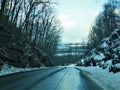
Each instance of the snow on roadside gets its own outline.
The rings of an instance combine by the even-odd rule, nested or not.
[[[99,61],[105,58],[105,55],[102,53],[100,53],[94,57],[94,61],[95,60]]]
[[[75,64],[71,64],[66,67],[75,67],[77,65]]]
[[[108,46],[108,45],[105,41],[102,45],[101,43],[101,48],[107,48]]]
[[[0,76],[7,75],[8,74],[20,72],[27,71],[35,70],[45,68],[47,67],[34,68],[17,68],[13,66],[7,65],[9,64],[4,64],[1,68],[0,72]]]
[[[100,83],[104,88],[105,86],[105,90],[120,90],[120,72],[113,74],[115,73],[109,72],[107,70],[99,68],[99,66],[94,67],[90,66],[92,67],[80,67],[80,69],[90,72],[95,79],[99,81],[97,82],[101,82]]]

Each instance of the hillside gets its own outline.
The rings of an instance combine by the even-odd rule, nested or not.
[[[120,67],[119,69],[120,65],[120,28],[119,28],[115,30],[114,30],[109,37],[103,39],[102,41],[97,48],[95,48],[91,51],[89,57],[88,55],[85,59],[81,59],[84,60],[84,66],[99,66],[104,69],[108,69],[106,70],[115,72],[120,71]],[[80,63],[79,61],[79,65],[81,65]]]
[[[0,67],[5,63],[10,64],[8,65],[12,65],[16,67],[35,67],[46,66],[50,66],[52,65],[47,54],[48,53],[46,53],[40,49],[35,45],[31,42],[26,40],[25,35],[21,32],[19,32],[20,30],[9,22],[9,21],[6,16],[0,15],[1,19],[0,24]],[[9,23],[6,23],[7,22]]]

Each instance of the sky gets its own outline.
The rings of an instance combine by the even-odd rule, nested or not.
[[[101,13],[104,4],[106,0],[58,0],[58,6],[56,7],[57,11],[58,18],[60,21],[63,28],[63,32],[61,36],[62,36],[61,41],[62,39],[62,43],[80,43],[84,41],[85,40],[87,40],[87,37],[90,31],[90,29],[94,22],[95,18],[99,13],[100,11]]]

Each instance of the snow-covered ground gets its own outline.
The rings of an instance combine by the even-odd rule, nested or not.
[[[75,67],[77,65],[75,64],[71,64],[66,67]]]
[[[92,50],[91,49],[90,55],[85,57],[86,58],[81,59],[82,62],[83,59],[84,63],[82,65],[87,66],[89,67],[80,67],[82,69],[87,71],[91,73],[90,75],[96,79],[96,80],[100,82],[101,86],[105,87],[105,90],[120,90],[120,28],[119,28],[115,30],[114,30],[110,36],[106,38],[105,38],[101,41],[97,47]],[[81,62],[80,63],[78,62],[79,67],[81,64]],[[92,67],[95,66],[97,67]],[[110,71],[112,72],[109,72]],[[116,72],[118,73],[115,73]]]
[[[28,71],[35,70],[45,68],[47,67],[34,68],[17,68],[13,66],[7,65],[9,64],[4,64],[1,68],[0,72],[0,76],[2,76],[8,74],[20,72]]]
[[[98,66],[94,67],[92,66],[88,66],[90,67],[77,67],[88,72],[92,74],[89,74],[96,80],[98,81],[101,86],[105,88],[105,90],[120,90],[120,72],[116,73],[110,72],[109,73],[107,69],[103,69]],[[43,68],[47,68],[46,67],[34,68],[18,68],[5,64],[4,64],[1,69],[0,74],[0,76],[13,73],[27,71],[35,70]],[[66,66],[69,67],[75,67],[75,66],[73,63],[72,65]]]
[[[98,66],[94,67],[90,66],[91,67],[80,67],[80,69],[84,70],[92,74],[90,75],[95,78],[100,84],[101,86],[105,88],[105,90],[120,90],[120,72],[116,73],[111,72],[107,72],[109,71],[105,69],[102,69]]]
[[[49,67],[45,67],[35,68],[18,68],[13,66],[7,65],[9,64],[4,64],[1,68],[0,72],[0,76],[1,76],[13,73],[22,72],[34,70],[46,68],[50,68]],[[64,67],[75,67],[75,64],[73,64],[66,66],[61,66]],[[58,67],[62,67],[60,66],[55,66]]]

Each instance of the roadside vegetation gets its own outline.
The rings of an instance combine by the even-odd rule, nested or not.
[[[50,0],[0,0],[0,66],[4,64],[5,63],[18,67],[32,67],[49,66],[53,66],[51,60],[53,57],[56,51],[57,45],[60,40],[61,29],[62,29],[59,22],[56,17],[56,13],[54,7],[54,3]]]
[[[84,58],[80,60],[77,65],[80,66],[95,66],[99,65],[100,67],[104,69],[108,69],[111,73],[111,71],[116,72],[120,71],[120,39],[120,4],[120,0],[108,0],[107,3],[105,3],[103,7],[103,11],[99,14],[93,26],[92,25],[91,31],[89,35],[87,44],[86,53],[84,53],[83,57]]]

